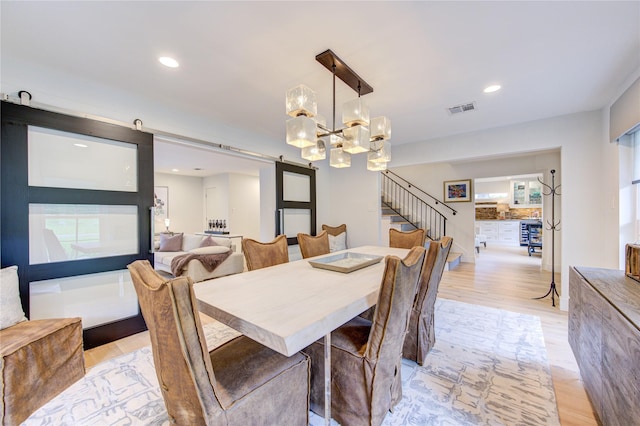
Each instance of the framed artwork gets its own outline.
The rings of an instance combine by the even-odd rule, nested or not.
[[[464,180],[450,181],[444,181],[444,202],[467,202],[472,201],[472,182],[469,178]]]
[[[166,227],[165,225],[165,221],[168,217],[168,186],[154,186],[154,225],[155,233],[158,233],[164,231]]]

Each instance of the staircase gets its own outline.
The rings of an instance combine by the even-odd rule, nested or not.
[[[451,214],[456,215],[456,211],[429,194],[402,178],[390,170],[382,171],[381,216],[389,218],[390,226],[403,231],[409,231],[420,228],[424,229],[428,239],[436,241],[446,234],[446,225],[447,217],[437,209],[448,209]],[[454,268],[460,263],[461,253],[450,253],[447,259],[448,271]],[[429,199],[430,203],[423,199]]]

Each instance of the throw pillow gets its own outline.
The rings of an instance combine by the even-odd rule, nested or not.
[[[19,282],[17,272],[17,265],[0,269],[0,329],[4,329],[26,320],[22,307],[19,292]]]
[[[329,240],[330,252],[340,251],[341,250],[345,250],[346,248],[346,232],[342,232],[336,236],[330,235],[328,235]]]
[[[158,251],[163,252],[174,252],[182,250],[182,243],[183,235],[182,233],[176,234],[166,234],[162,233],[164,234],[160,234],[160,246]]]
[[[214,239],[210,236],[207,236],[207,237],[203,239],[200,245],[200,247],[218,246],[218,245]]]
[[[202,247],[190,250],[189,253],[200,254],[219,254],[228,252],[230,249],[227,247],[217,245],[215,246],[210,246]]]

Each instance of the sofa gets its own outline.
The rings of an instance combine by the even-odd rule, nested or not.
[[[204,235],[180,233],[173,233],[169,234],[163,233],[157,243],[154,253],[154,267],[157,271],[161,271],[176,276],[172,271],[172,262],[176,257],[189,254],[196,255],[211,255],[222,254],[230,252],[229,256],[211,271],[207,269],[200,259],[194,258],[185,263],[184,267],[178,272],[177,276],[189,276],[194,282],[198,282],[223,276],[239,273],[244,270],[244,257],[242,253],[238,253],[229,238],[216,237],[211,235]]]

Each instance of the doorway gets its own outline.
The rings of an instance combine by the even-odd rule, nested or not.
[[[543,186],[541,182],[543,174],[532,174],[478,178],[474,180],[475,196],[475,240],[476,262],[482,262],[484,258],[500,255],[501,259],[519,261],[521,256],[529,258],[526,262],[532,262],[538,265],[542,265],[542,252],[543,248],[542,239]]]
[[[275,186],[275,182],[271,184],[263,176],[263,171],[268,169],[273,176],[274,162],[240,155],[224,151],[205,145],[155,135],[154,140],[154,185],[167,188],[168,194],[167,207],[172,230],[190,234],[203,232],[211,227],[248,238],[260,239],[262,221],[261,212],[262,191],[274,193],[270,186]],[[269,216],[270,222],[273,222],[273,216]]]

